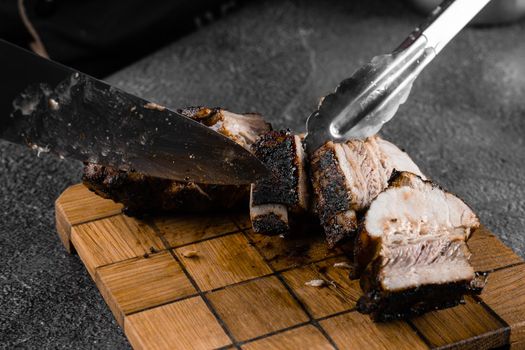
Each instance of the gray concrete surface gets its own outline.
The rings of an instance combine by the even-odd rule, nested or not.
[[[420,19],[400,2],[358,1],[285,1],[253,2],[237,13],[177,42],[112,76],[109,80],[121,87],[168,106],[203,105],[222,106],[235,111],[260,111],[278,126],[303,131],[304,121],[320,97],[330,92],[340,80],[374,55],[394,48]],[[468,29],[451,44],[415,84],[410,100],[401,109],[397,118],[383,130],[384,136],[405,148],[431,178],[462,197],[479,213],[481,220],[519,254],[525,256],[525,25],[521,22],[511,26]],[[54,232],[53,202],[64,188],[80,180],[80,163],[55,159],[47,155],[37,158],[34,153],[21,147],[0,142],[0,348],[77,349],[91,348],[122,349],[129,346],[78,258],[66,254]]]

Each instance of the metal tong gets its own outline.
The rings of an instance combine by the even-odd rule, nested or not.
[[[307,129],[306,144],[307,150],[310,154],[327,141],[343,142],[349,139],[362,139],[377,133],[386,122],[393,118],[400,105],[406,101],[414,81],[420,73],[439,53],[470,21],[491,0],[446,0],[435,9],[427,20],[407,37],[398,48],[390,54],[376,56],[367,64],[359,69],[349,78],[341,82],[334,92],[323,99],[318,108],[307,120]]]

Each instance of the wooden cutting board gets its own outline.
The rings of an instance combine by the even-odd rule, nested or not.
[[[67,189],[56,201],[56,224],[59,235],[67,250],[78,254],[133,347],[137,349],[327,349],[421,349],[430,348],[487,349],[510,344],[512,349],[525,349],[525,265],[522,259],[483,227],[468,241],[473,254],[471,261],[477,271],[489,272],[488,283],[480,297],[466,299],[466,303],[453,308],[429,313],[411,320],[386,323],[373,323],[368,317],[355,311],[355,304],[361,293],[358,282],[349,280],[347,270],[333,264],[349,261],[343,250],[328,251],[321,237],[290,241],[281,238],[258,235],[251,231],[247,213],[217,216],[173,216],[142,221],[122,215],[122,206],[93,194],[84,185],[76,185]],[[309,287],[304,283],[314,279],[322,279],[330,283],[322,288]]]

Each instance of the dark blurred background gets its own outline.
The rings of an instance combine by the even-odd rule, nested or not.
[[[121,0],[117,1],[99,0],[0,0],[0,37],[21,46],[38,52],[39,48],[33,44],[39,40],[48,56],[55,60],[71,66],[81,71],[100,78],[126,66],[149,53],[233,11],[240,6],[243,0],[189,0],[167,1]]]
[[[122,68],[152,52],[242,7],[249,0],[187,0],[165,1],[123,0],[116,1],[98,0],[0,0],[0,37],[99,78],[106,76]],[[525,11],[525,0],[496,0],[477,19],[477,23],[490,24],[497,24],[518,19]],[[442,0],[406,0],[405,4],[421,14],[430,12]]]

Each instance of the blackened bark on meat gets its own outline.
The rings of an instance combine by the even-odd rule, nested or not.
[[[296,163],[295,136],[288,132],[271,131],[263,136],[252,146],[253,152],[257,158],[261,160],[267,167],[272,172],[273,176],[261,180],[256,183],[252,191],[253,200],[252,205],[258,205],[276,203],[292,206],[296,206],[299,202],[299,180],[298,167]]]
[[[220,108],[196,107],[187,107],[182,109],[178,109],[177,112],[185,116],[201,123],[207,126],[211,126],[217,123],[221,118],[220,112]]]
[[[347,187],[345,177],[336,155],[335,146],[332,142],[328,142],[313,155],[311,162],[311,172],[314,195],[315,195],[315,208],[324,230],[328,246],[332,248],[341,243],[352,238],[351,234],[356,228],[357,222],[355,214],[351,208],[351,192]]]
[[[357,221],[356,213],[352,210],[348,210],[337,214],[330,219],[324,222],[323,228],[325,233],[328,246],[332,248],[344,242],[348,241],[352,237],[347,233],[356,231],[358,226]]]
[[[346,187],[344,174],[342,173],[335,155],[333,144],[329,143],[323,149],[316,152],[310,164],[314,191],[317,203],[316,210],[322,221],[328,221],[336,214],[345,211],[350,210],[351,199]]]
[[[152,214],[172,212],[191,213],[205,212],[211,210],[226,210],[247,203],[248,191],[247,186],[226,186],[208,185],[180,182],[145,176],[139,173],[122,171],[113,168],[90,163],[85,165],[83,179],[84,184],[92,191],[104,198],[111,199],[124,205],[126,214],[132,216],[142,216]]]
[[[286,235],[290,232],[289,221],[281,216],[271,212],[259,215],[252,217],[252,225],[254,232],[261,233],[268,235]]]
[[[464,295],[469,294],[479,294],[482,289],[479,282],[462,281],[442,284],[431,284],[396,292],[385,292],[374,290],[367,293],[360,298],[356,305],[357,311],[366,314],[370,314],[373,320],[381,322],[399,319],[404,319],[420,315],[430,311],[456,306],[464,301]],[[485,277],[480,275],[479,279],[484,281]]]

